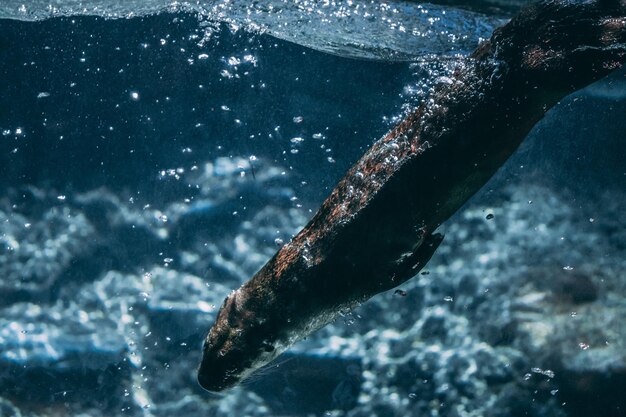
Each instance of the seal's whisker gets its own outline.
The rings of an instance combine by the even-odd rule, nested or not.
[[[293,360],[296,356],[290,356],[284,357],[281,355],[273,361],[266,365],[260,368],[253,373],[246,380],[242,381],[242,385],[247,385],[252,384],[269,375],[279,372],[280,368],[287,363]]]

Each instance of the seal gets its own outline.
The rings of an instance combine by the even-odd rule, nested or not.
[[[245,284],[226,298],[205,341],[198,376],[199,385],[210,391],[221,391],[232,387],[289,348],[292,344],[333,320],[339,312],[348,310],[376,294],[393,288],[415,275],[430,259],[443,237],[435,232],[436,228],[460,208],[495,172],[515,150],[530,130],[561,98],[603,77],[626,62],[626,0],[559,1],[551,0],[538,3],[523,10],[507,24],[500,28],[457,68],[451,78],[442,80],[427,100],[366,152],[338,184],[308,224]]]

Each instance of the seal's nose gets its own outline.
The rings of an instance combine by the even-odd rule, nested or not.
[[[223,391],[224,387],[220,384],[206,372],[203,372],[201,367],[198,371],[197,378],[199,385],[206,390],[210,392],[215,393]]]
[[[206,390],[210,392],[218,392],[223,391],[224,387],[220,380],[222,379],[218,377],[210,365],[208,365],[204,357],[197,372],[197,379],[200,386]]]
[[[239,382],[239,379],[234,371],[227,368],[224,358],[220,361],[212,359],[209,354],[205,351],[197,373],[197,379],[200,386],[206,390],[213,393],[218,393],[233,387]]]

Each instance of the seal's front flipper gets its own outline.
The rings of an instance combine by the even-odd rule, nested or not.
[[[399,261],[390,285],[389,289],[401,284],[416,275],[429,261],[443,240],[445,235],[438,233],[434,233],[424,237],[422,241],[412,254],[405,256]]]

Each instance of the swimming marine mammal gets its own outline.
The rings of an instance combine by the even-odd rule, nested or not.
[[[333,320],[339,312],[349,309],[378,293],[393,288],[415,275],[429,260],[443,238],[434,231],[455,212],[487,181],[515,150],[530,130],[561,98],[603,77],[626,63],[626,0],[552,1],[538,3],[523,10],[507,24],[500,28],[456,69],[453,75],[435,88],[429,98],[384,137],[373,145],[346,174],[307,225],[248,281],[226,298],[204,343],[202,360],[198,372],[198,382],[208,391],[220,391],[231,387],[279,355],[295,342]]]

